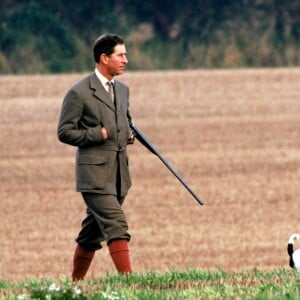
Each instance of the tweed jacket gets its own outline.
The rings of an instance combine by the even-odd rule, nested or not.
[[[127,148],[128,140],[131,134],[130,126],[131,118],[129,111],[129,91],[128,87],[119,81],[114,80],[114,91],[116,106],[111,100],[108,94],[94,72],[93,72],[73,86],[65,96],[61,110],[57,132],[60,141],[78,147],[76,155],[76,187],[77,191],[117,195],[117,189],[116,184],[118,180],[118,194],[122,196],[126,195],[131,185],[131,181],[128,163]],[[108,133],[108,139],[104,141],[101,132],[101,127],[105,127]]]

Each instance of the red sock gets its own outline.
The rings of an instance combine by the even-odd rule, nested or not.
[[[83,248],[78,244],[75,250],[73,261],[72,281],[74,282],[76,281],[83,280],[88,270],[94,256],[95,252],[96,251],[89,251]]]
[[[116,268],[119,273],[123,274],[132,273],[129,253],[128,244],[127,240],[122,239],[124,240],[114,240],[108,245],[110,254]]]

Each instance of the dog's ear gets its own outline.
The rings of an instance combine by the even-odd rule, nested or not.
[[[289,260],[289,266],[292,268],[294,268],[294,262],[292,258],[292,255]]]
[[[294,263],[293,258],[292,256],[294,251],[293,250],[293,244],[291,243],[289,243],[287,247],[287,251],[290,257],[289,262],[289,266],[292,268],[294,268]]]
[[[294,251],[293,248],[293,244],[291,243],[289,243],[287,247],[287,251],[290,257],[291,257]]]

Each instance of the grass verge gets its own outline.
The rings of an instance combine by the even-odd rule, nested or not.
[[[300,299],[300,274],[294,271],[285,269],[277,269],[269,271],[264,271],[255,269],[248,271],[227,273],[220,269],[212,271],[210,270],[190,269],[185,271],[180,271],[172,270],[163,274],[152,272],[142,274],[134,273],[127,276],[115,275],[109,275],[105,277],[94,280],[87,280],[74,284],[68,280],[28,280],[24,282],[18,282],[0,281],[0,299],[16,299],[20,300],[33,299],[105,299],[109,300],[126,299],[141,299],[145,300],[166,299],[277,299]]]

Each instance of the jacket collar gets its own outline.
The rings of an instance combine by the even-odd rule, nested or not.
[[[112,102],[108,94],[94,72],[93,72],[90,77],[90,87],[93,91],[94,89],[94,96],[107,105],[112,109],[115,110],[115,106]],[[116,87],[114,86],[115,94],[116,99],[117,97]],[[116,81],[113,82],[116,84]]]

